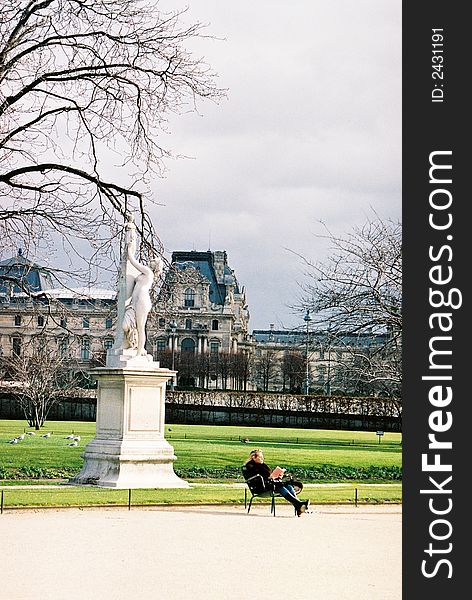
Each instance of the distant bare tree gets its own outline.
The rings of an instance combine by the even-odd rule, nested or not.
[[[67,391],[78,386],[79,375],[73,373],[69,359],[60,356],[51,339],[43,335],[33,338],[21,353],[2,359],[4,375],[15,382],[15,386],[10,387],[11,394],[21,408],[29,425],[37,430],[43,425],[51,408],[58,403]]]
[[[297,351],[288,351],[285,353],[281,363],[281,367],[283,391],[287,391],[301,393],[306,371],[306,359],[300,351],[296,350]]]
[[[159,134],[166,129],[168,114],[195,109],[197,100],[203,98],[217,99],[223,93],[214,85],[214,74],[201,59],[193,57],[186,47],[188,42],[203,35],[201,24],[183,25],[182,11],[163,13],[158,0],[3,0],[0,18],[0,232],[4,252],[22,246],[29,255],[44,254],[54,246],[65,248],[76,271],[89,276],[112,258],[116,245],[112,244],[127,212],[135,212],[141,240],[141,253],[152,254],[163,251],[147,212],[150,177],[163,171],[163,159],[170,154],[161,144]]]
[[[231,364],[231,369],[233,381],[233,389],[246,391],[248,382],[251,372],[252,360],[249,353],[240,351],[232,355]]]
[[[224,390],[228,389],[228,385],[229,379],[231,373],[232,361],[232,355],[228,352],[221,352],[217,354],[216,369],[217,376],[219,376],[221,381],[221,388]]]
[[[255,367],[257,376],[263,391],[268,391],[271,383],[275,378],[279,369],[279,362],[276,350],[268,349],[263,351],[262,355],[257,359]]]
[[[370,346],[352,344],[342,349],[351,352],[350,370],[353,376],[400,402],[401,377],[402,311],[402,255],[401,222],[376,218],[344,236],[337,236],[328,231],[325,237],[331,245],[330,258],[325,262],[311,262],[306,259],[308,283],[303,286],[304,292],[299,308],[308,309],[316,316],[316,326],[326,331],[340,343],[346,333],[353,335],[370,334],[372,342]]]

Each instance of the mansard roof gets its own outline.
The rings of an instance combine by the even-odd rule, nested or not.
[[[226,294],[226,285],[235,285],[235,293],[240,293],[237,280],[227,263],[227,255],[225,251],[214,252],[210,251],[203,252],[193,251],[177,251],[172,253],[172,262],[178,271],[189,267],[195,269],[210,282],[210,301],[215,304],[224,305]]]
[[[369,333],[365,332],[359,333],[338,333],[335,335],[329,334],[325,331],[319,331],[317,332],[309,331],[309,339],[329,345],[333,347],[339,346],[360,347],[369,347],[385,343],[386,333]],[[290,345],[297,346],[302,346],[306,343],[307,331],[299,330],[277,330],[273,329],[265,330],[255,329],[252,333],[253,339],[257,342],[261,343]]]
[[[20,249],[16,256],[2,261],[0,261],[0,294],[6,294],[10,292],[19,293],[28,290],[35,293],[52,288],[52,277],[49,270],[29,260],[23,255]],[[24,290],[18,285],[14,284],[15,279],[24,286]]]

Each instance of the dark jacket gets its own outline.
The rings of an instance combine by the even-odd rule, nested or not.
[[[243,469],[243,473],[246,480],[259,474],[262,477],[257,477],[249,482],[249,486],[255,493],[259,493],[273,489],[273,483],[269,481],[270,474],[272,470],[266,463],[259,463],[252,460],[244,465]]]

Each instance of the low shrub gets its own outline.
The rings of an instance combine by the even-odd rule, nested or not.
[[[302,480],[327,481],[374,480],[395,481],[401,481],[402,477],[402,468],[397,466],[378,466],[360,467],[321,465],[316,467],[291,467],[290,472],[293,476]],[[185,479],[209,479],[213,478],[218,479],[242,479],[241,467],[223,467],[219,468],[203,467],[177,468],[176,466],[175,471],[178,476]]]

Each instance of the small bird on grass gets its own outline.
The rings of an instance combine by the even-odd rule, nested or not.
[[[35,435],[35,432],[29,431],[25,433],[27,434],[25,435],[29,435],[30,436]]]
[[[65,440],[66,439],[74,439],[74,435],[71,434],[71,435],[66,436]]]
[[[8,442],[8,443],[12,444],[16,444],[18,443],[18,439],[16,438],[13,439]]]
[[[78,445],[78,442],[76,441],[73,442],[68,444],[68,445],[73,447]]]
[[[25,438],[25,434],[22,434],[18,436],[17,439],[19,440],[23,440]]]
[[[78,436],[73,437],[74,441],[75,441],[79,442],[81,439],[80,435]]]
[[[50,438],[51,434],[49,431],[48,433],[42,434],[41,437],[48,438]]]

